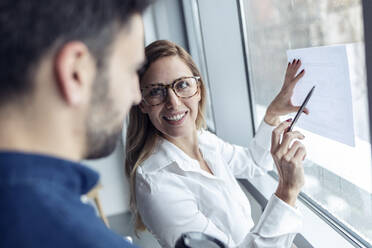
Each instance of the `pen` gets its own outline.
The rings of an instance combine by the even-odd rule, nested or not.
[[[299,118],[303,111],[303,110],[308,102],[315,88],[315,85],[314,85],[307,95],[305,99],[297,113],[294,118],[294,119],[291,124],[287,132],[293,131],[292,130],[295,124]]]

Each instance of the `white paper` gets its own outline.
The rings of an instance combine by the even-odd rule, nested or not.
[[[334,46],[318,47],[290,50],[287,51],[288,62],[292,62],[295,59],[301,59],[302,65],[298,72],[305,68],[305,74],[296,85],[292,99],[293,104],[297,106],[301,105],[307,94],[314,85],[316,86],[312,96],[308,102],[307,107],[310,111],[310,115],[302,114],[296,125],[301,128],[320,135],[351,146],[355,146],[353,118],[352,100],[347,52],[346,45],[338,45]]]

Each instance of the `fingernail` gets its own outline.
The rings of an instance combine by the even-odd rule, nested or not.
[[[296,62],[295,61],[295,59],[293,59],[292,63]]]
[[[300,73],[303,73],[304,71],[304,69],[302,69]]]
[[[292,118],[290,118],[285,121],[287,122],[291,122],[292,120]]]

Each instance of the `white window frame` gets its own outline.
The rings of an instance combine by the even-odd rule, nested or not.
[[[206,73],[210,83],[210,91],[214,117],[216,134],[223,139],[238,145],[247,146],[254,134],[255,115],[253,105],[252,93],[250,89],[248,69],[249,63],[246,54],[245,23],[241,18],[245,17],[241,13],[242,0],[183,0],[184,11],[196,10],[199,12],[197,22],[200,26],[200,32],[195,33],[201,37],[194,37],[188,26],[187,31],[190,48],[192,50],[192,40],[199,40],[198,45],[203,47],[203,53]],[[299,247],[370,247],[370,245],[361,241],[350,232],[342,228],[330,219],[321,211],[306,201],[306,197],[301,196],[297,204],[304,217],[304,227],[296,238],[294,243]],[[272,194],[275,190],[277,183],[273,176],[266,175],[249,181],[241,179],[241,182],[263,209]],[[370,49],[372,41],[372,18],[365,13],[372,13],[372,0],[363,0],[363,5],[365,29],[366,59],[372,58],[372,49]],[[196,16],[184,13],[185,24],[195,22],[192,18]],[[372,67],[367,64],[367,77],[372,74]],[[369,98],[372,96],[372,87],[368,87]],[[369,108],[372,112],[372,101],[369,99]],[[230,96],[229,100],[225,96]]]

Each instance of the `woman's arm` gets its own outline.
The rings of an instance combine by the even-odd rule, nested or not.
[[[187,190],[183,183],[173,177],[167,182],[162,181],[157,185],[163,185],[158,188],[147,180],[145,181],[146,186],[138,186],[136,192],[138,209],[141,215],[143,221],[148,229],[158,240],[162,247],[173,248],[175,243],[182,233],[193,231],[202,232],[217,238],[226,244],[230,247],[258,247],[256,248],[271,247],[282,248],[289,247],[292,243],[296,233],[302,225],[301,216],[297,210],[280,199],[275,195],[272,196],[259,222],[246,236],[243,243],[239,244],[234,243],[230,233],[225,233],[207,216],[199,210],[197,201],[194,193]],[[166,178],[160,178],[167,180]]]
[[[298,196],[301,189],[304,184],[304,173],[302,163],[306,156],[306,152],[305,148],[297,139],[303,139],[304,137],[300,132],[286,132],[291,122],[287,121],[280,124],[272,133],[272,138],[271,153],[274,159],[279,175],[279,181],[277,189],[275,193],[270,200],[258,224],[253,228],[252,232],[245,239],[243,243],[239,245],[240,248],[257,247],[265,247],[269,248],[284,247],[291,247],[295,234],[299,231],[301,224],[301,219],[299,213],[294,207]]]
[[[300,230],[302,226],[302,216],[298,210],[290,206],[275,195],[272,195],[263,213],[258,222],[246,237],[242,243],[236,246],[240,248],[262,247],[269,248],[290,248],[296,235]]]
[[[182,182],[174,177],[160,177],[156,179],[157,185],[153,184],[149,178],[145,179],[139,176],[136,192],[138,209],[144,223],[149,230],[158,240],[162,247],[173,248],[175,243],[182,233],[193,231],[206,233],[222,241],[230,247],[273,247],[282,248],[289,247],[296,233],[302,224],[300,215],[298,211],[284,202],[275,195],[272,196],[258,224],[246,236],[242,245],[235,244],[230,234],[224,232],[207,216],[199,210],[195,192],[191,192],[184,186]]]
[[[305,148],[298,139],[305,139],[304,135],[297,131],[291,132],[286,132],[290,125],[290,120],[287,120],[279,125],[273,132],[272,137],[271,153],[273,157],[279,176],[279,183],[275,194],[284,201],[293,206],[304,183],[304,171],[302,163],[306,156],[306,150]]]
[[[299,107],[292,104],[291,99],[295,85],[304,74],[304,69],[297,76],[297,72],[301,65],[301,60],[294,60],[293,62],[288,64],[283,85],[279,93],[271,103],[267,109],[264,119],[259,126],[255,136],[248,147],[249,148],[245,148],[227,143],[221,140],[221,153],[230,167],[236,178],[249,178],[263,173],[272,169],[273,163],[270,153],[270,149],[271,141],[270,137],[273,130],[279,123],[279,116],[298,111]],[[308,115],[309,111],[305,108],[304,112]]]

